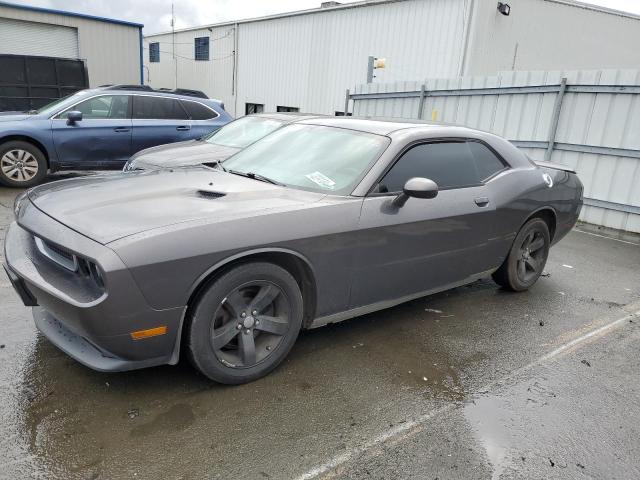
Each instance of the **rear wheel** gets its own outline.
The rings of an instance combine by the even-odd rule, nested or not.
[[[238,384],[252,381],[265,375],[275,368],[287,355],[295,342],[302,324],[303,310],[303,299],[297,282],[287,271],[276,265],[268,263],[246,263],[230,270],[205,288],[195,306],[187,335],[189,357],[194,366],[210,379],[224,384]]]
[[[535,218],[528,221],[521,229],[515,239],[508,256],[501,266],[492,276],[495,282],[507,289],[514,291],[525,291],[534,284],[542,273],[546,264],[550,246],[550,236],[548,227],[545,221],[539,218]]]
[[[0,183],[7,186],[14,187],[30,187],[39,183],[43,180],[47,172],[47,166],[45,157],[42,151],[30,143],[22,141],[10,141],[0,145]]]

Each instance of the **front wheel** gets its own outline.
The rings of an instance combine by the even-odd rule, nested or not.
[[[30,143],[22,141],[10,141],[0,145],[0,184],[12,187],[30,187],[39,183],[45,178],[47,171],[47,165],[45,157],[42,151]]]
[[[300,289],[295,279],[285,269],[270,263],[256,262],[239,265],[227,272],[205,288],[196,303],[187,332],[188,352],[192,364],[206,376],[215,381],[227,384],[239,384],[249,382],[264,376],[279,365],[289,352],[296,340],[302,324],[303,312],[303,301]]]
[[[514,291],[523,291],[528,289],[535,283],[542,273],[546,264],[550,246],[550,238],[549,229],[545,221],[539,218],[535,218],[528,221],[521,229],[517,235],[508,256],[500,267],[492,276],[495,282],[507,289]]]

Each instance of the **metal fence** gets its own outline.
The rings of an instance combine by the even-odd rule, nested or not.
[[[506,72],[490,77],[467,77],[386,84],[365,84],[348,91],[345,102],[353,101],[353,115],[366,116],[416,118],[459,124],[492,132],[509,139],[534,159],[544,159],[574,167],[585,186],[585,204],[580,218],[585,222],[631,232],[640,232],[640,70],[602,70],[600,71]]]

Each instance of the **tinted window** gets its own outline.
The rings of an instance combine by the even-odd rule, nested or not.
[[[247,115],[259,113],[263,113],[264,109],[264,104],[246,103],[245,106],[245,114]]]
[[[488,147],[481,143],[477,142],[468,142],[469,148],[473,155],[480,180],[485,180],[506,167]]]
[[[299,108],[298,107],[282,106],[277,106],[276,112],[299,112]]]
[[[173,119],[182,120],[187,119],[187,115],[185,111],[177,100],[168,98],[148,96],[135,96],[133,103],[133,118],[138,119],[157,119],[166,120]]]
[[[91,98],[67,109],[56,118],[66,118],[66,113],[70,111],[81,111],[84,119],[129,119],[129,105],[130,97],[123,95],[105,95]]]
[[[206,120],[214,118],[218,116],[218,114],[209,108],[197,102],[187,101],[181,101],[182,105],[185,109],[190,119],[195,120]]]
[[[468,142],[453,142],[451,143],[433,143],[417,145],[405,153],[396,163],[383,179],[377,190],[381,192],[401,192],[406,181],[413,177],[421,177],[428,178],[436,182],[441,189],[450,188],[458,188],[478,184],[480,180]]]

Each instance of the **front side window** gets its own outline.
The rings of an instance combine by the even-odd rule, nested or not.
[[[411,148],[398,160],[384,177],[377,188],[377,193],[400,192],[408,180],[414,177],[421,177],[431,179],[438,185],[439,189],[447,189],[462,188],[477,185],[497,172],[505,168],[504,164],[484,145],[478,142],[470,141],[461,141],[457,142],[441,142],[420,144]]]
[[[103,95],[88,99],[73,106],[61,113],[55,118],[66,118],[66,114],[70,111],[80,111],[83,115],[83,119],[129,119],[129,108],[130,96],[122,95]]]
[[[188,115],[191,120],[207,120],[212,119],[218,116],[217,112],[216,112],[202,104],[198,102],[191,101],[187,101],[183,100],[181,102]]]
[[[194,39],[194,45],[195,53],[194,58],[198,61],[209,61],[209,37],[199,37]]]
[[[243,148],[264,137],[283,125],[281,121],[267,118],[246,116],[234,121],[224,126],[203,139],[212,144],[237,148]]]
[[[135,96],[133,102],[133,119],[140,119],[175,120],[185,120],[189,117],[178,100],[169,98],[150,96]]]
[[[160,62],[160,52],[159,48],[160,46],[159,42],[154,42],[149,44],[149,62],[154,63]]]
[[[383,152],[389,143],[389,139],[383,136],[350,130],[324,126],[299,124],[293,124],[281,128],[246,148],[222,163],[224,169],[247,173],[255,173],[291,187],[325,193],[342,195],[349,194]]]

